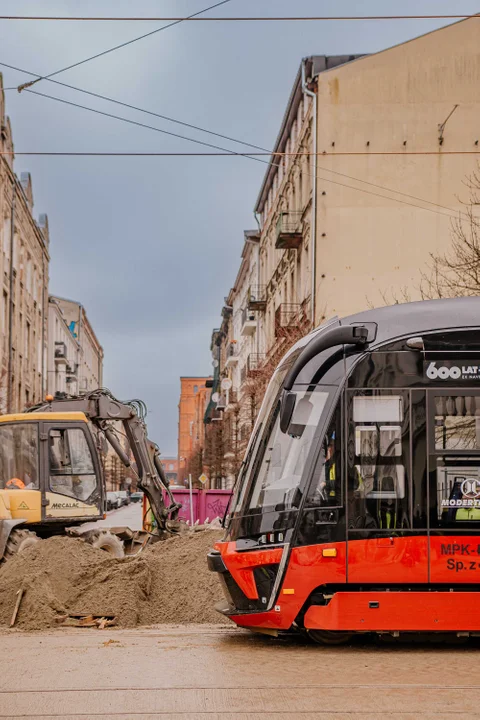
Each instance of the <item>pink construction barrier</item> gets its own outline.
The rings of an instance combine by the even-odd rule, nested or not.
[[[199,516],[200,525],[207,520],[211,521],[218,517],[223,518],[229,501],[232,494],[232,490],[213,490],[202,491],[202,502],[200,504],[200,512],[204,514]]]
[[[205,490],[192,489],[193,520],[194,524],[198,519],[199,524],[203,524],[207,519],[211,521],[218,517],[223,518],[227,505],[232,493],[230,490]],[[190,492],[188,488],[171,488],[172,493],[175,501],[181,503],[182,507],[179,513],[179,518],[185,521],[191,521],[190,498]],[[165,498],[166,503],[168,504],[168,498]]]

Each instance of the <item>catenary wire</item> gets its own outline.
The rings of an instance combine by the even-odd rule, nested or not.
[[[260,156],[274,157],[312,155],[314,153],[289,153],[271,152],[241,153],[185,136],[141,123],[136,121],[75,103],[69,101],[32,90],[26,90],[31,94],[60,102],[77,108],[82,109],[114,119],[165,134],[194,143],[220,150],[218,153],[170,153],[166,152],[152,153],[87,153],[83,152],[75,153],[40,152],[24,153],[16,152],[10,154],[23,155],[31,154],[40,155],[104,156],[191,156],[230,156],[243,157],[261,162],[268,165],[275,164],[267,160],[263,160]],[[456,216],[403,201],[394,197],[390,197],[361,188],[356,188],[347,184],[317,175],[317,179],[333,184],[391,200],[403,204],[422,209],[453,218]],[[403,151],[399,153],[388,152],[384,153],[367,152],[357,153],[353,152],[343,153],[339,152],[333,153],[321,152],[316,155],[368,155],[372,154],[387,155],[407,154],[424,155],[438,155],[438,152],[417,152]],[[480,154],[480,151],[458,151],[461,153]],[[397,192],[392,190],[378,186],[388,192]],[[454,151],[444,151],[450,154],[459,154]],[[428,202],[417,197],[420,202]]]
[[[47,79],[101,57],[139,41],[183,22],[194,18],[199,15],[217,7],[227,4],[230,0],[220,0],[222,1],[203,9],[187,17],[182,18],[178,18],[166,25],[115,46],[89,57],[41,77],[29,82],[28,86],[38,82],[44,79]],[[18,87],[19,91],[22,89],[22,85]]]
[[[115,104],[177,124],[214,136],[239,144],[270,153],[266,148],[213,131],[158,113],[96,93],[55,80],[47,79],[53,83],[104,100],[111,102]],[[397,190],[383,186],[330,169],[326,168],[319,168],[323,171],[338,175],[357,182],[362,183],[397,194],[445,209],[450,212],[454,212],[452,209],[434,202]],[[16,71],[23,72],[27,74],[35,74],[28,71],[1,62],[0,65],[5,66]],[[252,159],[257,159],[251,154]],[[8,89],[17,89],[15,88],[5,88]]]
[[[31,94],[60,102],[74,107],[92,112],[124,122],[155,131],[184,140],[219,150],[227,155],[242,157],[269,165],[279,166],[275,163],[262,159],[258,156],[267,156],[271,158],[285,156],[290,156],[313,155],[313,153],[283,153],[271,152],[241,153],[175,133],[126,118],[68,101],[64,99],[31,90],[26,90]],[[439,155],[437,151],[431,153],[403,151],[399,153],[377,153],[373,152],[354,153],[354,152],[343,153],[339,152],[333,153],[320,152],[316,155],[363,155],[378,154],[382,155],[399,154],[399,155],[408,154],[422,155],[426,154]],[[378,195],[378,193],[373,193],[362,188],[358,188],[335,181],[329,178],[321,177],[317,175],[317,179],[341,186],[371,194]],[[398,191],[365,181],[343,174],[349,179],[359,182],[364,182],[391,193],[395,193]],[[409,197],[428,204],[436,204],[414,196]],[[395,198],[387,198],[406,204],[410,204],[416,207],[421,207],[410,203],[406,203]],[[449,213],[454,212],[451,208],[439,206],[448,211],[450,217],[454,217]],[[475,154],[480,154],[480,151],[465,151]],[[431,210],[431,208],[421,208],[427,210]],[[324,171],[329,171],[324,168],[320,168]],[[447,213],[439,213],[438,214],[444,215]],[[451,153],[455,151],[444,151]],[[220,153],[214,153],[215,156]]]
[[[47,79],[47,80],[60,73],[108,53],[142,39],[174,25],[184,21],[198,19],[207,20],[211,18],[199,18],[198,16],[207,11],[225,4],[231,0],[221,0],[223,1],[204,9],[187,17],[175,18],[167,18],[173,21],[171,25],[164,26],[144,35],[138,37],[127,42],[96,55],[45,76],[38,76],[35,80],[18,87],[18,89],[24,88],[32,85],[43,79]],[[314,19],[318,20],[351,19],[401,19],[409,17],[423,19],[434,16],[349,16],[348,18],[341,16],[323,16],[321,17],[299,18],[292,17],[290,18],[250,18],[250,20],[259,19],[266,20],[270,19],[287,20],[302,20]],[[424,203],[432,205],[450,211],[451,209],[436,203],[399,191],[391,189],[387,187],[378,185],[352,176],[325,168],[320,168],[324,171],[333,173],[345,177],[354,181],[366,184],[391,193],[396,193],[403,196],[412,198]],[[132,123],[153,130],[189,141],[193,142],[217,149],[225,150],[224,148],[220,148],[217,146],[174,133],[168,131],[138,123],[134,121],[98,111],[95,111],[113,118]],[[219,136],[234,142],[257,148],[258,147],[248,143],[224,136],[220,133],[216,133],[193,126],[187,123],[183,123],[164,116],[164,119],[174,122],[178,122],[186,126],[205,132]],[[327,178],[321,178],[317,175],[317,179],[323,179],[324,181],[364,191],[362,188],[356,188],[333,181]],[[459,15],[455,16],[435,16],[438,18],[442,17],[459,18],[475,17],[475,15]],[[241,154],[244,157],[258,161],[260,159],[254,154]],[[22,19],[21,16],[0,16],[0,19]],[[73,103],[51,96],[45,96],[55,100],[73,105]],[[239,21],[249,19],[247,18],[229,18],[229,20],[234,19]],[[227,154],[231,155],[240,153],[226,150]],[[92,108],[77,105],[80,107],[87,110],[94,111]],[[142,112],[150,113],[150,111],[146,111],[130,106]],[[32,17],[23,16],[23,19],[35,19]],[[37,16],[37,19],[47,19],[49,18]],[[40,93],[35,93],[32,91],[29,91],[33,94],[43,95]],[[103,98],[115,102],[120,102],[107,98]],[[152,114],[160,116],[158,113],[151,113]],[[272,157],[279,155],[277,154],[272,154]],[[222,18],[215,18],[218,20],[222,20]],[[126,103],[120,103],[122,104],[128,106]],[[367,153],[371,155],[376,153]],[[275,165],[275,163],[266,163]],[[337,155],[342,154],[337,152]],[[93,93],[88,93],[91,94],[98,95]],[[405,152],[400,154],[406,154]],[[430,208],[422,208],[426,209]]]
[[[142,152],[92,151],[15,151],[0,151],[0,155],[25,156],[29,155],[59,156],[116,156],[120,157],[139,156],[201,157],[251,157],[264,156],[293,157],[312,156],[316,154],[311,152],[285,152],[245,153],[230,151],[213,153],[207,152],[149,151]],[[352,151],[335,153],[326,152],[315,153],[321,156],[367,156],[371,155],[384,156],[398,156],[406,154],[411,156],[480,155],[480,151],[453,151],[444,152],[430,151],[419,151],[403,153],[395,151],[363,152]],[[278,167],[275,163],[264,161],[264,163]],[[367,182],[362,180],[358,179],[359,182]],[[189,139],[195,142],[202,142]],[[392,193],[398,190],[391,190]]]
[[[176,157],[228,157],[239,156],[248,157],[248,155],[239,153],[204,153],[158,152],[88,152],[34,151],[18,152],[0,151],[0,155],[37,156],[64,157]],[[457,219],[459,215],[452,215],[438,211],[433,208],[424,207],[393,197],[377,193],[363,188],[359,188],[327,178],[317,175],[317,180],[321,180],[352,190],[365,193],[382,199],[391,201],[406,205],[414,208],[431,212],[444,217],[449,217],[453,219]]]
[[[78,22],[78,21],[97,22],[137,21],[144,22],[161,21],[166,22],[173,21],[177,22],[192,21],[215,22],[235,22],[304,21],[354,21],[377,20],[381,21],[415,19],[467,19],[473,17],[478,17],[478,14],[465,13],[467,14],[441,14],[419,15],[367,15],[345,16],[249,16],[227,17],[215,17],[201,18],[194,15],[186,17],[144,16],[61,16],[39,16],[5,15],[0,16],[0,20],[55,21]]]
[[[77,108],[85,110],[130,124],[174,137],[180,139],[204,146],[216,149],[231,155],[239,155],[253,159],[259,162],[266,162],[247,153],[241,154],[223,147],[199,140],[163,129],[110,113],[69,101],[65,99],[38,92],[27,88],[26,92],[34,95],[52,100]],[[268,155],[271,153],[264,153]]]

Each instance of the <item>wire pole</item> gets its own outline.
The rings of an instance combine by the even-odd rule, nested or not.
[[[193,528],[194,522],[193,501],[193,500],[192,477],[190,472],[189,475],[189,484],[190,506],[190,519],[191,525]]]

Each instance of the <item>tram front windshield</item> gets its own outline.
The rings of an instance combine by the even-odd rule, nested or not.
[[[302,481],[303,473],[321,418],[326,406],[329,394],[325,389],[316,388],[312,390],[308,388],[295,391],[296,399],[294,412],[287,433],[280,431],[280,405],[278,401],[260,447],[261,462],[259,458],[248,501],[247,512],[259,512],[262,508],[276,510],[288,510],[298,507],[302,494]]]
[[[233,513],[237,515],[248,515],[276,511],[285,511],[298,508],[303,494],[305,482],[304,471],[309,456],[318,436],[333,388],[326,387],[296,386],[293,391],[296,396],[295,406],[287,433],[283,433],[280,428],[280,393],[284,372],[280,372],[278,376],[274,377],[268,391],[241,475],[236,499],[232,507]]]

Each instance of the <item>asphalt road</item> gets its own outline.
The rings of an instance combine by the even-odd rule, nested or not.
[[[101,520],[96,522],[86,523],[81,526],[85,529],[90,529],[96,527],[115,527],[126,526],[133,530],[142,530],[142,503],[132,503],[117,510],[109,511],[105,520]]]
[[[469,643],[463,646],[393,646],[364,641],[342,648],[314,646],[295,638],[277,639],[253,635],[230,626],[160,626],[141,630],[55,630],[49,633],[27,634],[11,631],[0,635],[0,718],[17,718],[131,720],[265,720],[298,718],[302,720],[365,720],[389,718],[396,720],[450,720],[454,717],[467,719],[480,717],[476,671],[479,644]]]

